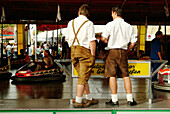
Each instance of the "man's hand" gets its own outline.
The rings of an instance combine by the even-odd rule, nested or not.
[[[102,36],[101,39],[101,41],[105,42],[103,43],[108,43],[108,39],[106,39],[106,38]]]
[[[96,42],[95,41],[91,41],[89,45],[90,45],[90,50],[92,55],[95,56],[96,46]]]
[[[130,50],[135,46],[136,42],[133,42],[132,44],[131,42],[128,48],[127,52],[128,54]]]
[[[160,60],[163,60],[161,54],[161,52],[158,52],[158,57],[159,55]]]

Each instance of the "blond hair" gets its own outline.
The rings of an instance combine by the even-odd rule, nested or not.
[[[81,5],[79,9],[80,15],[82,15],[89,16],[90,12],[88,4],[85,4]]]

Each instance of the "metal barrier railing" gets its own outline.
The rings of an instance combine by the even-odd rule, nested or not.
[[[153,63],[161,63],[159,67],[154,71],[152,72],[153,71],[150,72],[148,77],[143,77],[146,78],[148,79],[148,103],[151,104],[152,104],[152,97],[153,95],[152,94],[151,79],[165,64],[169,61],[165,60],[146,60],[148,61],[152,64]],[[54,61],[58,66],[64,70],[64,66],[61,65],[60,62],[68,62],[72,63],[71,59],[57,59],[59,60],[54,60]],[[70,97],[71,95],[70,103],[72,103],[73,97],[73,77],[71,76],[71,80],[70,87],[72,88],[71,91]],[[151,69],[151,65],[149,65],[150,68],[148,69]],[[71,75],[74,74],[72,73],[68,73]],[[101,60],[99,60],[103,62],[105,61]],[[141,62],[141,60],[138,61]],[[73,72],[73,71],[74,70],[70,71]],[[140,76],[139,78],[141,78]]]

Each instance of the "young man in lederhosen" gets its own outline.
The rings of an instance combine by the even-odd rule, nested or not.
[[[95,57],[96,43],[95,44],[96,37],[95,39],[94,24],[87,18],[89,15],[89,7],[87,4],[83,4],[79,9],[78,14],[79,16],[68,23],[67,31],[66,40],[71,48],[71,59],[73,63],[74,67],[78,73],[78,77],[79,77],[77,85],[77,94],[76,99],[74,105],[75,108],[82,108],[87,107],[93,104],[97,104],[99,101],[95,99],[94,100],[90,94],[90,92],[88,82],[89,79],[91,74],[91,71],[94,65],[95,61]],[[83,92],[87,100],[87,101],[85,104],[82,100],[83,94]]]
[[[133,33],[133,29],[131,25],[125,22],[122,17],[122,9],[117,6],[112,8],[112,12],[113,21],[112,21],[107,24],[106,25],[104,31],[103,31],[101,40],[108,44],[107,47],[109,49],[109,53],[106,59],[105,74],[106,77],[109,78],[109,83],[111,91],[111,100],[108,102],[105,103],[113,106],[118,105],[119,105],[117,93],[117,88],[116,75],[123,77],[124,83],[125,88],[127,96],[127,104],[131,106],[137,105],[132,96],[132,92],[131,81],[129,75],[128,68],[128,64],[127,53],[135,46],[136,40],[136,39]],[[129,42],[131,44],[128,46]]]

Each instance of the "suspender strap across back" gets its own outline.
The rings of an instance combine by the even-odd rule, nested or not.
[[[75,35],[73,42],[71,46],[73,46],[73,45],[75,42],[76,39],[79,46],[80,45],[79,41],[77,37],[77,35],[79,32],[82,26],[87,22],[89,21],[87,20],[84,22],[82,24],[79,28],[77,32],[75,32],[74,23],[74,18],[72,22],[73,31]]]

